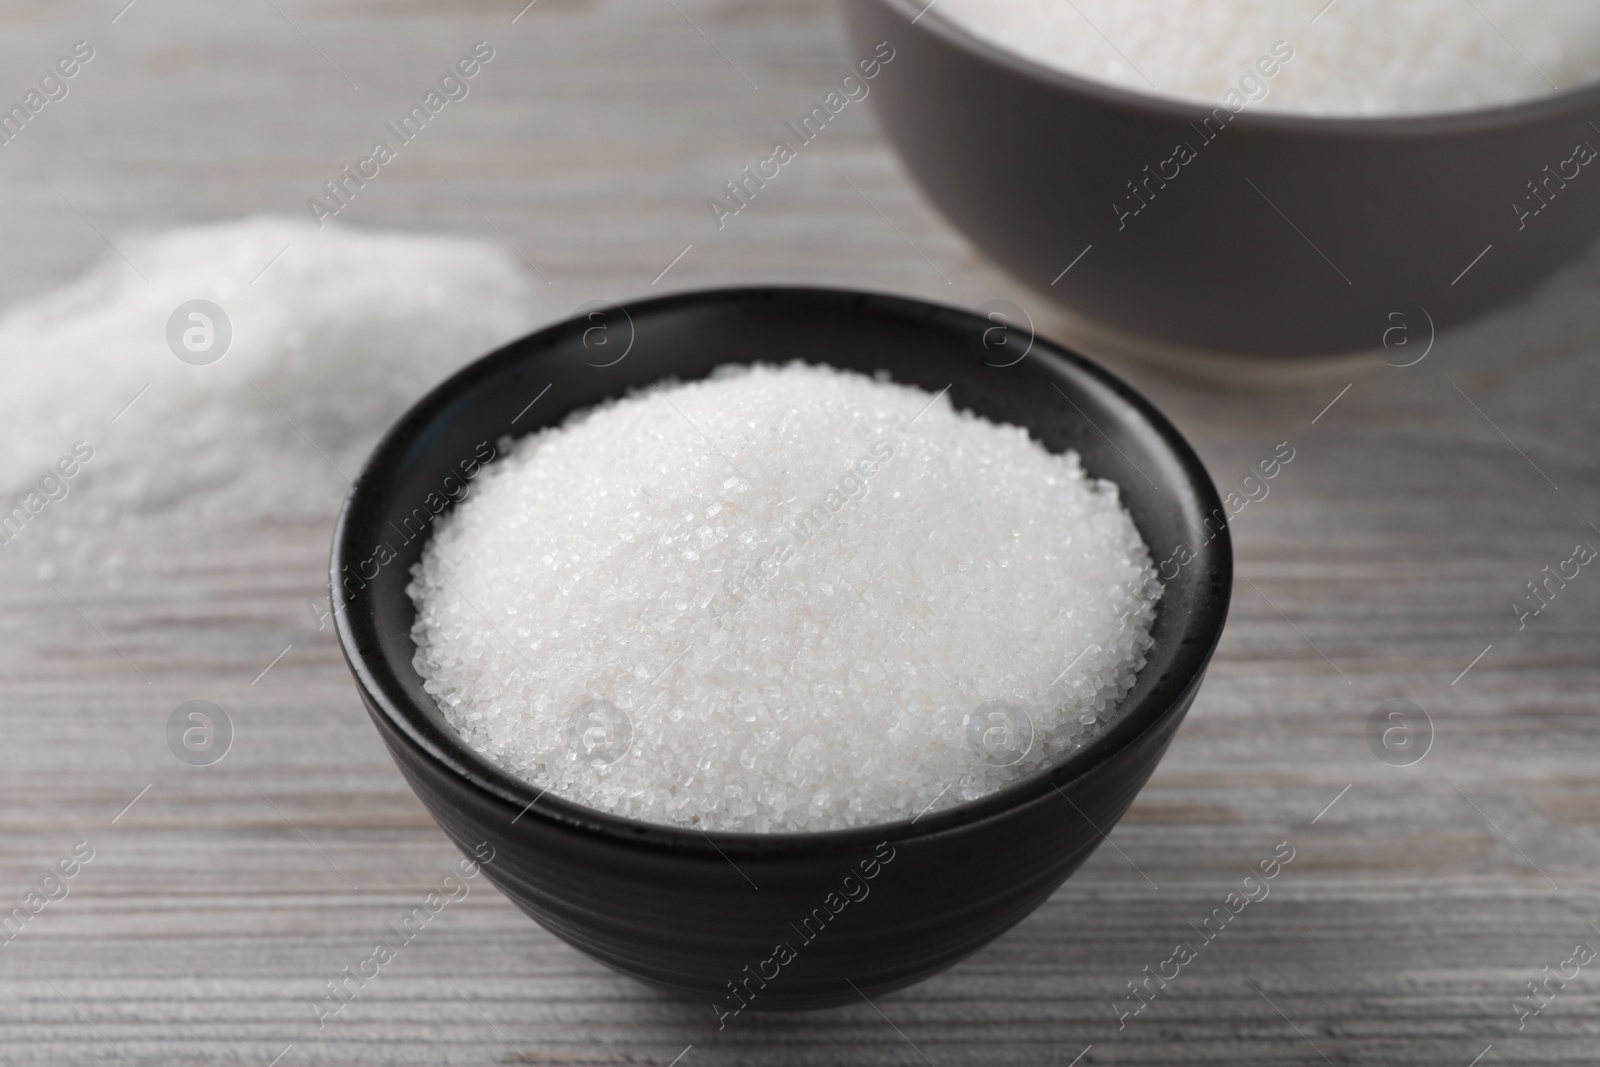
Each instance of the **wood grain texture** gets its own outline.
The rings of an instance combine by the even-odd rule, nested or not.
[[[1132,367],[1119,368],[1177,422],[1224,485],[1288,440],[1296,459],[1234,522],[1239,575],[1232,618],[1207,684],[1169,755],[1111,841],[1034,916],[959,968],[875,1004],[715,1027],[710,1008],[658,996],[566,949],[483,884],[445,912],[337,1018],[319,1032],[308,1004],[435,884],[456,855],[399,778],[358,703],[334,641],[307,604],[319,595],[330,524],[164,515],[102,529],[63,519],[0,552],[0,911],[11,907],[78,840],[96,849],[71,889],[0,950],[0,1062],[18,1064],[452,1064],[671,1064],[788,1064],[1407,1064],[1492,1064],[1593,1065],[1600,1056],[1600,975],[1588,968],[1520,1033],[1512,999],[1581,940],[1600,946],[1600,578],[1587,571],[1520,633],[1509,600],[1600,524],[1600,252],[1592,252],[1518,305],[1440,340],[1424,363],[1402,370],[1375,364],[1325,411],[1340,386],[1261,396],[1203,390]],[[865,109],[853,106],[721,232],[704,203],[851,63],[832,7],[814,2],[551,0],[466,3],[200,3],[188,0],[35,3],[0,12],[0,94],[17,93],[74,39],[93,40],[99,57],[20,140],[0,150],[0,299],[15,300],[59,285],[128,230],[264,212],[292,214],[473,40],[492,40],[497,61],[345,214],[351,223],[497,236],[485,216],[546,276],[539,312],[555,320],[589,299],[757,280],[867,286],[970,306],[1005,296],[1049,319],[1035,297],[982,261],[912,188]],[[1297,852],[1266,900],[1248,907],[1151,1005],[1119,1031],[1115,1002],[1282,840]],[[197,697],[226,707],[238,731],[228,757],[210,769],[182,766],[165,747],[168,714]],[[1364,737],[1369,714],[1393,696],[1424,707],[1437,733],[1427,759],[1403,769],[1376,760]]]

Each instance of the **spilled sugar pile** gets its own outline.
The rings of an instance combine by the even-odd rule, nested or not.
[[[0,317],[0,362],[7,388],[0,392],[0,499],[29,510],[43,478],[65,457],[93,454],[76,468],[67,491],[78,496],[75,515],[106,517],[152,511],[225,509],[263,514],[325,514],[337,505],[346,484],[385,427],[422,392],[451,370],[528,328],[530,304],[526,279],[500,249],[476,241],[315,227],[303,222],[261,218],[117,241],[120,250],[76,282]],[[202,320],[174,312],[196,300],[208,301],[223,314],[201,308]]]
[[[1129,89],[1210,104],[1249,101],[1252,108],[1312,114],[1370,115],[1465,110],[1530,99],[1600,79],[1600,2],[1586,0],[1248,0],[943,0],[936,12],[979,37],[1050,66]],[[1286,52],[1293,61],[1278,64]]]
[[[472,746],[512,773],[584,805],[658,823],[722,830],[815,831],[886,822],[984,795],[1058,760],[1097,734],[1144,662],[1159,589],[1146,547],[1111,483],[1086,477],[1075,454],[1050,455],[1017,427],[993,425],[923,391],[854,374],[799,365],[725,369],[707,381],[642,392],[525,439],[479,476],[471,495],[440,524],[413,574],[415,664],[451,723]]]

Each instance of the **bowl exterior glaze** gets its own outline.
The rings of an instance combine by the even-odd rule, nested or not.
[[[633,844],[527,816],[510,825],[518,809],[467,785],[457,775],[422,756],[375,711],[373,716],[406,780],[447,835],[469,856],[487,843],[496,858],[481,869],[502,893],[544,928],[596,960],[657,988],[705,1002],[714,1015],[732,1014],[747,999],[752,1010],[814,1009],[848,1003],[916,983],[962,960],[1031,914],[1088,858],[1127,809],[1156,766],[1192,699],[1193,689],[1162,727],[1060,790],[994,817],[944,833],[908,835],[886,826],[877,843],[740,856],[736,865],[713,852]],[[750,974],[773,976],[772,958],[779,941],[788,944],[797,957],[769,981],[744,986]],[[851,903],[841,887],[851,874],[867,895]],[[886,857],[873,881],[862,880],[861,863]]]
[[[1461,113],[1387,118],[1323,118],[1244,110],[1237,114],[1118,89],[1039,65],[972,37],[918,0],[843,0],[844,13],[856,55],[889,41],[896,54],[871,86],[881,122],[909,171],[935,205],[988,257],[1064,309],[1112,332],[1197,350],[1265,356],[1334,354],[1379,349],[1390,329],[1403,322],[1415,336],[1466,321],[1522,294],[1584,249],[1600,228],[1600,176],[1573,159],[1578,145],[1600,148],[1600,84],[1508,107]]]
[[[596,311],[533,334],[467,367],[419,402],[381,442],[351,491],[335,534],[332,569],[337,630],[362,698],[403,775],[446,833],[468,854],[494,854],[483,871],[525,913],[583,952],[646,983],[704,1000],[724,1020],[743,1009],[822,1007],[901,987],[957,962],[1024,918],[1091,854],[1151,774],[1192,701],[1224,623],[1231,586],[1231,549],[1221,503],[1202,465],[1164,417],[1105,372],[1043,340],[1011,335],[1004,366],[993,366],[994,322],[957,310],[899,298],[829,290],[749,289],[678,295]],[[1158,561],[1182,544],[1189,558],[1171,568],[1153,632],[1156,643],[1115,728],[1053,769],[977,801],[884,826],[820,834],[711,834],[633,822],[544,795],[470,751],[446,723],[412,667],[414,609],[404,590],[433,518],[498,440],[561,422],[571,412],[665,378],[694,379],[725,363],[799,359],[890,376],[935,391],[947,387],[956,406],[1025,426],[1050,449],[1077,448],[1091,474],[1113,478]]]

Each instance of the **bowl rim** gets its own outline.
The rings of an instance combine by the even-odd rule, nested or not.
[[[334,530],[330,558],[331,609],[341,650],[371,714],[381,715],[398,738],[447,775],[521,813],[515,818],[605,839],[620,846],[720,858],[854,854],[882,843],[929,838],[973,828],[1044,798],[1128,750],[1187,706],[1221,637],[1231,601],[1233,564],[1230,527],[1226,524],[1193,555],[1196,596],[1174,637],[1182,646],[1170,670],[1179,681],[1148,694],[1105,733],[1060,761],[1001,789],[931,814],[836,830],[767,832],[704,830],[643,821],[584,806],[537,787],[487,760],[447,726],[439,731],[403,689],[387,685],[367,661],[384,659],[378,649],[364,653],[352,629],[350,601],[340,579],[343,566],[359,548],[354,512],[367,509],[366,496],[386,493],[385,473],[421,431],[461,394],[511,364],[538,358],[587,320],[575,315],[545,325],[466,364],[432,387],[390,426],[366,460],[342,503]],[[755,298],[847,304],[880,316],[954,316],[985,327],[989,321],[965,309],[907,296],[841,287],[752,285],[686,290],[640,300],[614,302],[635,319],[688,306],[738,303]],[[1204,465],[1174,425],[1145,398],[1103,368],[1048,338],[1036,336],[1029,355],[1064,363],[1129,406],[1169,452],[1202,515],[1228,514]]]
[[[1230,123],[1267,130],[1403,138],[1483,132],[1518,126],[1600,105],[1599,80],[1549,94],[1482,108],[1377,115],[1315,114],[1244,109],[1231,113]],[[1212,113],[1221,103],[1211,104],[1124,88],[1053,67],[973,34],[926,0],[876,0],[903,21],[908,29],[920,29],[978,58],[1056,90],[1066,90],[1155,118],[1189,121]]]

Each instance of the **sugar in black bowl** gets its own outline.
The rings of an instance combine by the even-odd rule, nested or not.
[[[537,922],[591,957],[651,985],[705,1001],[724,1023],[746,1010],[822,1008],[905,986],[952,965],[1021,921],[1082,864],[1119,820],[1159,761],[1193,700],[1224,625],[1231,588],[1231,548],[1221,503],[1201,463],[1172,426],[1141,397],[1090,362],[1042,338],[995,334],[995,323],[967,312],[892,296],[820,289],[752,288],[690,293],[594,309],[528,336],[466,367],[423,398],[387,433],[350,491],[334,536],[332,576],[339,637],[363,700],[403,775],[452,841],[484,864],[486,876]],[[730,832],[639,821],[578,804],[508,772],[458,735],[419,676],[412,630],[418,612],[406,588],[437,518],[466,496],[468,479],[513,438],[562,423],[568,415],[665,380],[695,381],[728,364],[827,364],[948,395],[956,408],[1023,428],[1050,452],[1077,451],[1088,475],[1117,482],[1122,503],[1160,566],[1162,586],[1145,663],[1101,734],[1057,762],[995,792],[898,821],[816,832]],[[1004,619],[972,618],[962,625],[1003,626]]]

